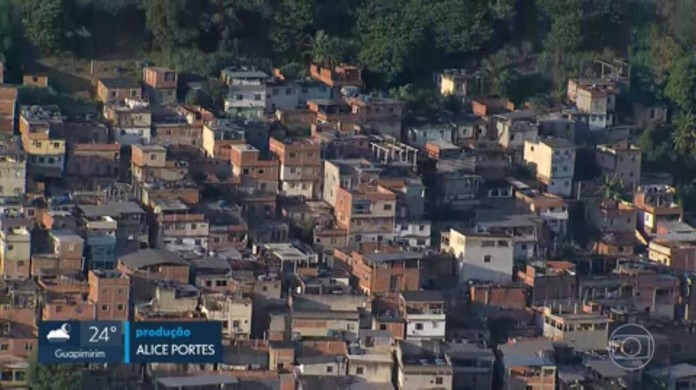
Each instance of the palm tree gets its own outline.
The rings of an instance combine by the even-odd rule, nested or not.
[[[621,196],[622,191],[624,187],[624,183],[619,177],[615,175],[605,176],[602,179],[602,180],[596,190],[596,194],[601,197],[602,201],[611,200],[619,200]]]
[[[672,138],[675,150],[682,155],[691,155],[696,154],[696,116],[691,111],[679,113],[675,118],[674,123],[674,132]]]
[[[309,46],[309,54],[313,63],[317,64],[323,67],[327,67],[332,68],[340,62],[341,52],[340,44],[338,39],[329,35],[320,29],[310,41]]]

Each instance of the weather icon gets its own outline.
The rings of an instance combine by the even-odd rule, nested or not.
[[[50,342],[64,342],[70,339],[70,324],[64,323],[60,328],[49,331],[46,337]]]

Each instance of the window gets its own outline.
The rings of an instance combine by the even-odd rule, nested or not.
[[[272,90],[272,92],[273,96],[277,96],[279,92],[278,88],[276,87],[275,86]]]
[[[441,377],[436,377],[435,382],[438,385],[442,385],[444,382],[443,378]]]
[[[260,101],[261,99],[261,94],[255,94],[254,96],[254,100],[256,101]]]
[[[363,375],[364,373],[364,367],[356,367],[356,375]]]
[[[124,309],[124,305],[122,304],[118,304],[117,306],[117,310],[119,311],[123,311]]]
[[[289,154],[289,158],[294,158],[298,157],[296,155],[296,153],[292,152],[290,153]]]
[[[482,241],[481,244],[482,247],[493,247],[495,246],[495,242],[493,241]]]
[[[108,305],[102,305],[101,309],[103,310],[101,311],[108,311]]]
[[[151,161],[156,160],[156,154],[150,154],[150,159]]]
[[[423,330],[423,323],[416,323],[415,326],[416,330]]]
[[[0,351],[7,351],[9,349],[9,345],[5,343],[1,344],[0,345]]]
[[[242,100],[243,98],[244,97],[240,94],[237,94],[236,96],[236,100]]]
[[[225,280],[217,280],[216,282],[216,286],[219,287],[226,287],[227,285],[227,281]]]
[[[387,330],[387,328],[386,324],[380,324],[379,327],[380,330]]]
[[[12,251],[14,247],[12,244],[8,244],[7,247],[8,251]]]
[[[390,204],[385,204],[383,208],[384,208],[385,211],[389,211],[392,210],[392,205]]]
[[[240,324],[240,320],[233,320],[232,323],[232,327],[235,328],[239,328]]]
[[[326,373],[333,373],[333,366],[330,366],[330,365],[326,367]]]
[[[29,343],[25,343],[24,347],[25,351],[29,351],[33,350],[33,344]]]
[[[508,242],[504,240],[499,240],[497,244],[498,247],[508,247]]]
[[[484,263],[490,263],[491,261],[491,255],[485,255],[484,258]]]
[[[292,89],[290,88],[286,88],[285,91],[286,96],[288,96],[292,94]]]

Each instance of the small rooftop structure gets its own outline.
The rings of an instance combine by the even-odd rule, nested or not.
[[[79,205],[78,207],[87,218],[92,218],[105,216],[114,217],[119,217],[125,214],[145,214],[144,210],[135,202],[111,202],[100,205]]]
[[[139,88],[140,86],[139,82],[136,79],[123,77],[116,77],[112,78],[102,78],[98,80],[106,87],[111,89],[111,88],[115,89],[120,88]]]
[[[444,301],[444,297],[442,291],[433,291],[420,290],[416,291],[401,291],[401,296],[405,301],[410,302],[431,302]]]
[[[56,105],[47,105],[43,106],[37,105],[32,105],[30,106],[26,105],[20,107],[20,115],[26,120],[31,123],[60,122],[62,119],[60,108]]]
[[[177,265],[189,265],[189,263],[177,254],[166,250],[150,249],[144,249],[139,251],[119,258],[119,261],[130,268],[135,269],[143,268],[156,265],[164,265],[168,264]]]
[[[399,261],[418,260],[424,258],[424,253],[418,252],[408,252],[388,253],[376,252],[378,253],[362,254],[363,258],[367,263],[372,264],[388,263],[390,262]]]
[[[537,367],[554,365],[551,355],[554,349],[553,344],[549,339],[539,339],[515,341],[499,346],[499,349],[502,355],[502,362],[505,367],[524,366],[532,366]]]

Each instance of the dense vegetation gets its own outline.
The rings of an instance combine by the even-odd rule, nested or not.
[[[33,390],[78,390],[83,388],[82,375],[76,365],[69,365],[65,364],[57,365],[52,365],[38,364],[34,356],[30,363],[29,369],[27,373],[27,380]]]
[[[684,186],[681,194],[696,193],[690,183],[696,176],[696,62],[691,52],[696,44],[696,3],[689,0],[267,0],[0,0],[0,51],[5,57],[11,80],[18,78],[24,66],[45,55],[87,58],[119,58],[144,59],[175,67],[178,71],[215,76],[223,66],[236,63],[279,66],[288,74],[302,75],[309,61],[330,65],[347,60],[363,67],[368,89],[387,92],[404,100],[412,110],[435,111],[448,104],[433,93],[432,73],[447,67],[479,69],[483,80],[476,92],[509,96],[516,103],[544,96],[562,96],[568,77],[589,75],[595,58],[627,58],[631,65],[631,91],[623,102],[663,102],[670,106],[670,122],[661,127],[644,129],[639,141],[646,154],[647,168],[671,171]],[[189,99],[211,101],[217,97],[204,91]]]

